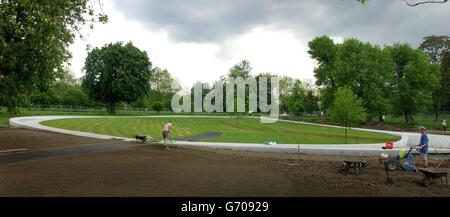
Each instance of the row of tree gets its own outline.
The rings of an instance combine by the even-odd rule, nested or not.
[[[379,118],[388,113],[404,114],[406,123],[411,123],[415,113],[424,111],[434,104],[434,110],[447,109],[450,101],[448,79],[449,67],[448,62],[450,57],[449,40],[448,36],[435,36],[427,37],[420,48],[414,48],[407,44],[395,44],[391,46],[380,47],[369,43],[364,43],[356,39],[348,39],[337,45],[328,35],[316,38],[309,43],[311,57],[318,61],[318,66],[315,70],[316,83],[320,88],[320,94],[322,109],[326,110],[330,108],[335,100],[335,94],[339,88],[348,88],[361,99],[362,105],[367,113],[368,121]],[[432,60],[434,55],[436,60]]]
[[[107,22],[108,18],[105,14],[94,12],[95,1],[83,0],[76,1],[64,0],[22,1],[8,0],[0,2],[0,105],[7,107],[9,113],[17,113],[19,106],[26,104],[31,94],[38,92],[46,92],[51,84],[64,73],[67,60],[71,57],[68,47],[79,33],[80,29],[87,26],[92,28],[95,22]]]
[[[254,71],[249,60],[243,60],[230,68],[228,73],[224,75],[217,81],[213,82],[213,86],[206,83],[199,82],[195,85],[201,85],[208,88],[203,89],[202,97],[204,97],[221,84],[223,88],[223,111],[226,111],[227,97],[227,85],[231,79],[241,78],[246,79],[254,78],[256,81],[256,103],[259,104],[259,91],[260,79],[265,78],[267,79],[267,103],[271,105],[271,79],[277,76],[279,80],[280,106],[280,110],[283,112],[299,115],[306,113],[311,113],[319,111],[319,98],[317,90],[313,84],[306,83],[288,76],[282,76],[269,72],[265,73],[261,73],[254,75],[252,71]],[[249,86],[245,86],[245,104],[246,112],[250,112],[249,107],[250,102],[249,101]],[[237,85],[234,88],[234,100],[237,101]],[[194,87],[191,90],[191,101],[194,102]],[[259,107],[257,111],[250,111],[253,112],[260,112]],[[235,111],[237,107],[235,102]],[[194,110],[193,104],[191,110]]]
[[[146,53],[139,50],[131,44],[116,43],[107,45],[101,48],[96,48],[90,52],[86,60],[85,71],[85,76],[80,79],[76,79],[70,71],[66,70],[53,82],[49,86],[45,91],[36,91],[24,100],[26,102],[21,105],[41,106],[44,108],[49,105],[63,105],[73,107],[97,107],[106,106],[111,115],[115,113],[116,104],[120,103],[121,107],[126,107],[128,105],[160,111],[166,108],[170,108],[170,103],[173,93],[171,86],[173,79],[168,71],[156,67],[152,68]],[[136,70],[130,70],[130,65],[133,65],[132,69]],[[122,55],[117,55],[117,53],[122,53]]]

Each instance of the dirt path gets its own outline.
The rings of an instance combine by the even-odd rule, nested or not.
[[[427,188],[417,186],[421,176],[412,172],[392,172],[395,187],[386,187],[383,183],[385,175],[381,165],[374,163],[359,176],[350,175],[344,176],[336,171],[344,157],[312,156],[301,156],[300,166],[287,165],[297,163],[297,156],[209,150],[176,148],[165,152],[160,146],[145,146],[104,152],[87,153],[0,165],[0,196],[450,196],[450,187],[440,185],[437,181]],[[450,167],[450,161],[446,160],[442,167]],[[38,143],[33,144],[29,146],[41,147]],[[42,132],[36,131],[36,136]]]

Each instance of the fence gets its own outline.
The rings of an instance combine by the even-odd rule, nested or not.
[[[85,106],[63,105],[33,105],[28,108],[28,109],[32,111],[44,111],[65,112],[107,112],[107,110],[105,106]],[[151,109],[143,107],[121,106],[117,106],[116,109],[117,112],[151,112]]]

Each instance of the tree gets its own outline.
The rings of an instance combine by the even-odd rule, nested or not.
[[[242,60],[242,61],[235,65],[231,68],[230,69],[227,75],[221,77],[221,78],[219,82],[223,84],[223,99],[224,105],[223,110],[226,111],[226,105],[228,104],[227,99],[227,92],[226,88],[228,82],[229,84],[229,79],[241,78],[246,79],[252,77],[252,70],[251,63],[247,60]],[[249,100],[248,96],[249,90],[249,88],[246,84],[245,90],[246,94],[245,95],[245,105],[246,111],[248,110],[249,106]],[[233,88],[235,89],[234,94],[234,108],[237,113],[237,97],[238,99],[237,92],[237,85]]]
[[[154,102],[152,105],[152,109],[158,113],[162,111],[164,107],[162,103],[158,101]]]
[[[65,92],[62,98],[62,103],[65,105],[76,107],[79,106],[85,106],[89,104],[89,100],[87,95],[81,90],[81,88],[72,87]]]
[[[357,95],[353,93],[351,89],[346,87],[342,88],[339,88],[335,95],[335,100],[330,110],[330,113],[332,120],[344,126],[345,132],[345,143],[348,144],[348,127],[366,121],[366,113],[362,105],[361,100],[357,96]]]
[[[288,100],[288,107],[289,111],[295,114],[300,115],[305,111],[304,99],[305,97],[305,90],[300,80],[296,80],[292,89],[292,92]]]
[[[260,97],[260,85],[264,84],[263,83],[263,78],[266,79],[266,94],[264,94],[268,97],[265,99],[267,104],[272,104],[272,78],[279,78],[279,76],[269,72],[265,72],[267,73],[261,73],[255,77],[257,83],[256,86],[256,91],[257,102],[258,106],[261,100],[262,102],[262,99]],[[246,87],[246,95],[249,95],[249,87]],[[249,103],[249,100],[247,96],[246,101],[246,105],[250,104]],[[279,89],[280,95],[281,98],[281,94],[285,94],[280,90]],[[258,112],[261,112],[260,109],[261,108],[258,108]]]
[[[363,43],[355,39],[347,39],[341,44],[336,44],[327,36],[323,36],[316,38],[309,43],[310,48],[309,52],[312,58],[316,59],[319,65],[315,70],[316,84],[321,87],[321,102],[323,109],[329,108],[334,99],[334,94],[339,87],[348,87],[363,100],[363,105],[369,114],[369,121],[376,117],[380,117],[389,110],[389,95],[390,85],[392,78],[392,72],[394,68],[394,64],[388,51],[372,45],[368,43]]]
[[[155,67],[152,71],[152,76],[150,79],[150,86],[151,90],[159,93],[161,97],[161,101],[165,94],[166,95],[172,93],[172,84],[174,80],[170,74],[167,69],[162,69],[158,67]]]
[[[89,52],[85,62],[84,70],[85,74],[82,79],[82,86],[88,96],[95,100],[108,104],[108,110],[110,114],[115,114],[116,103],[122,101],[131,102],[143,97],[147,94],[150,88],[149,80],[152,73],[151,66],[147,53],[145,51],[141,51],[130,43],[124,44],[119,42],[106,45],[101,48],[96,48]]]
[[[394,64],[389,52],[381,49],[368,43],[363,43],[355,39],[348,39],[342,44],[338,46],[333,76],[338,87],[350,87],[355,94],[362,99],[363,106],[368,114],[369,122],[376,118],[381,118],[389,109],[389,92],[393,77],[392,72],[394,69]]]
[[[30,97],[30,103],[34,105],[40,105],[43,110],[45,107],[45,105],[52,105],[59,104],[61,100],[52,89],[47,90],[49,91],[41,92],[34,92]]]
[[[248,60],[242,60],[241,62],[235,65],[231,68],[229,72],[228,77],[233,78],[241,77],[245,79],[250,77],[252,69],[251,64]]]
[[[439,111],[442,105],[449,104],[450,100],[450,96],[446,93],[450,92],[450,88],[448,78],[449,77],[448,72],[444,63],[445,59],[450,57],[450,56],[446,54],[450,54],[450,40],[449,36],[431,36],[425,37],[422,43],[419,48],[425,52],[430,58],[433,64],[436,64],[440,66],[440,73],[439,75],[441,79],[439,83],[436,87],[432,94],[433,105],[433,109],[435,114],[435,119],[437,122],[439,115]]]
[[[17,107],[31,94],[38,91],[44,92],[59,73],[64,70],[64,64],[70,57],[68,47],[73,41],[79,29],[83,26],[88,24],[92,24],[97,20],[103,22],[107,22],[107,17],[101,14],[95,16],[94,12],[92,2],[85,0],[74,1],[70,0],[51,0],[31,1],[7,0],[0,3],[0,85],[1,92],[0,97],[0,104],[6,106],[10,113],[18,113]]]
[[[168,70],[159,68],[160,67],[156,67],[152,69],[152,75],[149,82],[150,84],[150,90],[148,94],[139,104],[139,106],[146,106],[150,108],[155,101],[159,101],[163,104],[165,108],[171,108],[171,99],[175,92],[172,88],[172,83],[174,82],[174,78],[171,75]]]
[[[432,63],[440,65],[445,57],[445,53],[449,52],[450,50],[450,37],[446,35],[439,36],[431,35],[433,36],[428,36],[424,38],[423,37],[423,41],[419,47],[423,52],[429,56],[432,62]]]
[[[319,108],[318,104],[319,100],[314,90],[310,88],[307,88],[305,97],[304,98],[304,108],[305,112],[312,114],[314,112],[319,110]]]
[[[337,89],[336,82],[334,77],[335,63],[337,55],[338,46],[334,44],[333,40],[327,36],[316,37],[316,38],[309,42],[309,53],[313,59],[317,60],[318,66],[314,70],[314,75],[316,79],[316,85],[320,87],[322,107],[323,110],[327,110],[331,105],[334,100],[334,94]]]
[[[439,81],[439,67],[436,65],[431,63],[430,59],[419,49],[414,49],[407,44],[396,44],[391,47],[387,47],[391,54],[395,64],[394,78],[392,86],[393,92],[393,105],[396,110],[404,114],[406,123],[411,124],[413,120],[413,113],[422,111],[430,105],[432,93]]]
[[[443,99],[444,99],[443,105],[446,111],[450,111],[450,52],[446,52],[444,56],[443,61],[441,64],[441,75],[442,83],[441,81]]]
[[[294,86],[295,82],[295,79],[292,78],[287,76],[282,76],[281,78],[280,76],[279,83],[280,103],[280,107],[281,111],[288,111],[289,97],[292,93],[292,90]]]

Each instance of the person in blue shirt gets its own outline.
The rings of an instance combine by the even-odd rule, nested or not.
[[[426,132],[426,128],[422,126],[418,128],[421,134],[420,143],[418,146],[418,150],[420,153],[422,158],[425,162],[425,168],[429,167],[428,166],[428,159],[427,154],[428,156],[429,141],[428,136]]]

